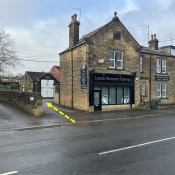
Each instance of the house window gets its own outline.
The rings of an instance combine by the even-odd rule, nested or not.
[[[142,61],[142,57],[140,57],[140,72],[143,72],[143,68]]]
[[[142,81],[144,82],[141,82],[141,95],[144,96],[146,95],[146,81]]]
[[[114,32],[113,37],[113,39],[118,40],[122,39],[121,38],[121,34],[118,30],[117,32]]]
[[[166,73],[166,60],[162,59],[156,59],[156,73]]]
[[[166,83],[157,83],[157,98],[166,98]]]
[[[59,86],[57,85],[55,85],[55,93],[59,93]]]
[[[109,68],[123,69],[123,53],[122,52],[114,51],[109,51]]]

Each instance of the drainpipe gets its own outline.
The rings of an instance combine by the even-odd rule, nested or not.
[[[149,106],[148,110],[152,109],[151,108],[151,65],[152,67],[151,62],[151,53],[150,56],[150,61],[149,74]]]
[[[72,82],[70,83],[72,83],[71,87],[72,87],[71,91],[72,95],[72,98],[71,105],[73,109],[73,51],[71,49],[71,68],[72,78],[71,76]]]

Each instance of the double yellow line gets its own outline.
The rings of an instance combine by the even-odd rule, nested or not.
[[[75,120],[74,120],[63,112],[57,108],[52,105],[53,104],[48,102],[46,103],[49,108],[51,108],[63,116],[67,119],[71,121],[72,123],[76,123]]]

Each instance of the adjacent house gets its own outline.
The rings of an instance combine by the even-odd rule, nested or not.
[[[41,93],[41,94],[43,98],[53,98],[54,92],[54,84],[57,83],[59,84],[58,78],[57,80],[51,73],[41,72],[36,72],[26,71],[23,77],[21,84],[21,91],[24,92],[32,92]]]
[[[117,15],[117,12],[114,12],[114,16],[111,21],[95,30],[85,35],[79,40],[79,22],[76,14],[71,17],[71,21],[69,25],[69,46],[67,49],[60,53],[60,67],[61,71],[60,78],[60,104],[79,109],[89,111],[95,111],[100,110],[104,111],[139,108],[150,108],[153,106],[160,108],[171,107],[175,106],[175,96],[174,92],[175,76],[175,58],[171,52],[165,52],[159,50],[158,43],[159,42],[155,34],[151,36],[151,40],[149,42],[149,47],[143,47],[133,37],[122,23]]]
[[[59,80],[60,80],[60,66],[58,66],[54,65],[50,70],[49,73],[50,73],[54,76]]]
[[[59,89],[60,83],[59,84],[60,76],[60,66],[55,66],[55,65],[50,69],[49,73],[50,73],[56,78],[57,78],[58,81],[54,83],[54,102],[55,104],[59,104],[59,101],[60,97],[59,99],[60,93],[59,94],[60,87]]]

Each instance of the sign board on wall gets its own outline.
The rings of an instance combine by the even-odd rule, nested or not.
[[[86,64],[82,64],[80,70],[80,83],[81,89],[86,89],[87,87],[87,65]]]
[[[169,76],[157,76],[156,74],[155,79],[157,81],[169,81]]]
[[[134,78],[133,79],[133,75],[117,74],[98,73],[94,73],[93,76],[93,80],[94,82],[109,83],[132,83]]]

